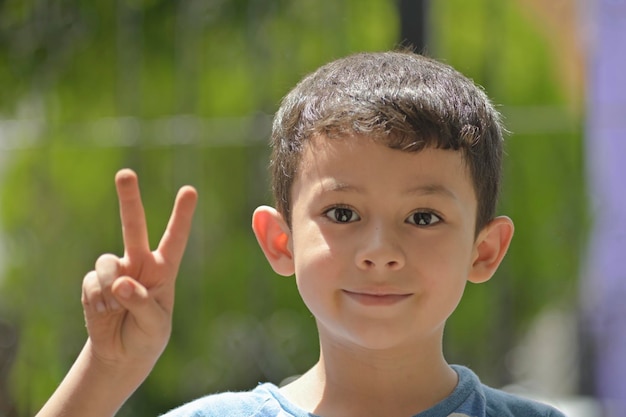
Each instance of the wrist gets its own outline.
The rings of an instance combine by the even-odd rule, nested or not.
[[[98,377],[113,381],[119,380],[128,383],[132,381],[136,381],[137,385],[141,384],[149,374],[155,365],[160,354],[152,354],[117,357],[108,357],[99,353],[89,337],[79,356],[79,362],[82,362],[85,368],[88,369],[90,374],[98,375]]]
[[[87,415],[97,417],[112,417],[145,379],[149,374],[155,361],[133,361],[104,359],[94,351],[92,343],[88,340],[72,367],[55,392],[38,413],[36,417],[83,417]]]

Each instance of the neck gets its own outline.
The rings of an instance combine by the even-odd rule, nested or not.
[[[456,386],[458,377],[446,362],[441,349],[441,337],[434,343],[426,343],[417,347],[371,350],[326,342],[322,339],[320,345],[320,358],[317,364],[299,379],[284,388],[285,396],[309,412],[326,417],[339,416],[407,416],[414,415],[433,406],[449,395]]]

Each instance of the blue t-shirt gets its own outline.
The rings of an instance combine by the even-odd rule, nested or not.
[[[459,381],[457,386],[450,396],[431,408],[418,414],[413,417],[565,417],[562,413],[547,405],[512,395],[483,385],[472,371],[465,367],[454,365],[454,370],[459,374]],[[282,395],[277,386],[266,382],[249,392],[228,392],[206,396],[186,404],[167,413],[162,417],[317,417],[293,404]]]

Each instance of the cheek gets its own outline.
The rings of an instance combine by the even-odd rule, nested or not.
[[[460,239],[456,241],[452,240],[423,246],[421,260],[417,260],[415,266],[416,274],[419,278],[417,285],[423,300],[432,314],[433,319],[445,321],[457,307],[464,293],[469,274],[470,252],[467,245],[459,243]]]
[[[294,239],[295,268],[296,278],[298,282],[302,281],[306,282],[311,281],[322,281],[327,280],[332,276],[331,271],[337,268],[339,263],[342,258],[341,254],[336,253],[328,243],[317,235],[308,235],[311,236],[317,236],[317,238],[308,238],[304,241],[299,241]]]
[[[345,238],[345,234],[337,236],[327,232],[321,224],[311,220],[293,230],[293,243],[297,273],[302,272],[312,268],[328,268],[334,265],[338,265],[347,259],[349,246]],[[298,268],[305,270],[298,271]]]
[[[336,266],[331,255],[321,247],[315,247],[305,253],[300,253],[296,263],[296,268],[295,275],[298,291],[302,300],[308,309],[315,317],[320,318],[324,317],[324,312],[328,310],[328,306],[332,303],[332,298],[337,286],[336,281],[337,272],[334,270]]]
[[[333,244],[312,221],[308,227],[302,227],[294,231],[293,238],[296,283],[302,298],[309,309],[314,310],[316,305],[322,302],[323,297],[327,297],[337,286],[345,272],[341,272],[347,255],[338,249],[342,246]]]
[[[426,241],[420,242],[413,247],[412,254],[413,261],[417,268],[422,269],[426,268],[430,271],[423,273],[427,277],[428,285],[442,285],[444,282],[453,285],[460,280],[465,281],[469,275],[471,263],[472,249],[473,248],[468,239],[457,235],[455,239],[444,236],[437,239],[429,239]]]

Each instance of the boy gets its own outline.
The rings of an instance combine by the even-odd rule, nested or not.
[[[247,393],[226,393],[204,397],[170,412],[167,416],[321,416],[326,417],[379,416],[563,416],[557,410],[483,386],[469,369],[447,364],[442,352],[443,327],[461,299],[466,282],[480,283],[489,280],[505,255],[514,231],[508,217],[494,217],[501,173],[502,135],[499,116],[484,93],[465,77],[446,65],[409,52],[360,53],[328,64],[303,79],[285,98],[273,122],[271,167],[277,208],[261,206],[253,214],[252,227],[262,250],[276,273],[294,277],[303,300],[315,317],[320,339],[320,359],[307,373],[281,389],[266,383]],[[66,378],[38,416],[112,416],[149,373],[168,341],[174,294],[174,280],[189,232],[197,194],[192,187],[183,187],[178,194],[169,225],[157,250],[150,252],[136,175],[125,169],[116,176],[125,248],[124,258],[103,254],[83,282],[83,304],[90,338]]]

